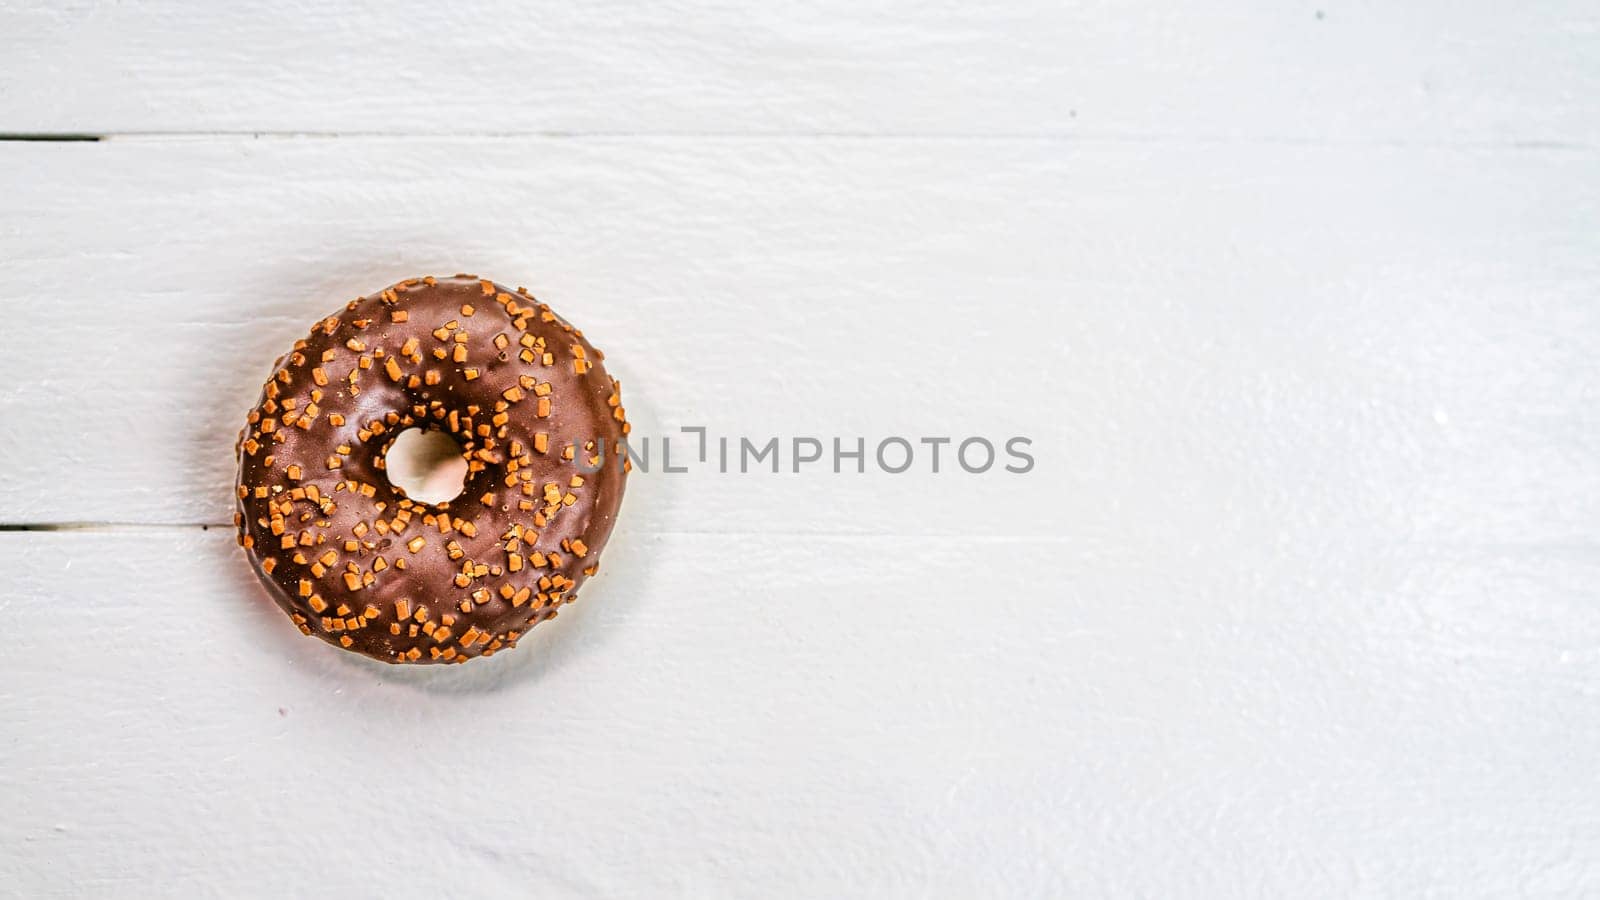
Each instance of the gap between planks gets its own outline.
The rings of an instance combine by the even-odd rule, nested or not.
[[[691,537],[867,541],[884,540],[956,541],[966,544],[1061,544],[1075,540],[1068,536],[1007,534],[979,536],[952,534],[893,532],[819,532],[785,531],[764,532],[695,530],[662,530],[636,533],[636,539]],[[214,530],[231,532],[234,527],[231,523],[153,523],[94,521],[68,521],[64,522],[0,523],[0,534],[76,532],[103,533],[128,532],[207,531]]]
[[[497,132],[265,131],[174,131],[83,133],[0,133],[0,143],[193,142],[224,140],[454,142],[540,140],[671,142],[676,141],[734,142],[830,141],[940,143],[1021,143],[1164,146],[1256,146],[1337,149],[1358,149],[1592,152],[1600,148],[1587,142],[1539,139],[1463,140],[1347,139],[1316,137],[1141,134],[996,133],[992,134],[925,132],[891,133],[855,132],[674,132],[536,131]]]

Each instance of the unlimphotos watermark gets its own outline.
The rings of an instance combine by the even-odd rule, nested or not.
[[[1025,474],[1035,469],[1031,438],[1016,435],[996,442],[981,436],[958,438],[947,436],[889,436],[871,440],[866,437],[766,436],[713,436],[706,426],[683,426],[680,435],[661,435],[653,442],[649,436],[623,437],[619,449],[608,453],[605,439],[596,440],[592,458],[575,460],[580,471],[598,472],[610,458],[626,457],[634,471],[679,474],[708,469],[721,473],[801,473],[807,471],[865,474],[870,470],[897,475],[915,470],[930,473],[959,472],[973,475],[994,472]]]

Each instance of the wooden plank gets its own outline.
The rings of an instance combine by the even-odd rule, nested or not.
[[[0,9],[0,132],[247,132],[788,134],[1061,135],[1100,137],[1430,142],[1597,142],[1600,8],[1582,0],[1526,4],[1432,1],[1405,5],[1211,3],[1067,4],[1044,0],[1004,4],[859,3],[840,0],[745,5],[714,2],[563,4],[477,0],[449,5],[420,0],[384,4],[158,2],[137,4],[12,4]]]
[[[1247,557],[1196,560],[1179,547],[1089,558],[1065,543],[624,534],[585,597],[511,653],[451,671],[387,669],[298,636],[261,594],[225,532],[161,529],[0,534],[6,652],[0,694],[1,845],[0,881],[30,897],[139,893],[155,871],[169,884],[217,894],[360,894],[385,872],[416,893],[703,894],[739,884],[783,886],[795,894],[1099,895],[1185,885],[1200,894],[1514,893],[1531,885],[1562,895],[1600,890],[1600,841],[1588,751],[1598,738],[1589,691],[1600,671],[1600,610],[1590,600],[1600,561],[1592,552],[1434,547],[1422,553],[1363,549],[1364,564],[1344,570],[1251,566]]]
[[[6,522],[226,522],[230,514],[231,441],[274,356],[345,298],[418,272],[480,271],[530,284],[607,349],[642,437],[699,424],[730,436],[1032,436],[1038,468],[1026,475],[911,472],[722,474],[711,467],[634,478],[625,512],[661,531],[1069,536],[1087,548],[1178,543],[1195,549],[1325,540],[1328,534],[1497,543],[1590,541],[1600,494],[1589,436],[1600,428],[1599,239],[1593,153],[1570,151],[1065,146],[1050,142],[418,140],[214,140],[1,147],[0,306],[12,312],[0,380],[0,517]]]

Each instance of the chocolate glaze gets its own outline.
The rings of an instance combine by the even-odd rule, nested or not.
[[[620,505],[628,465],[619,443],[627,428],[618,385],[604,370],[601,354],[577,331],[520,288],[514,291],[473,276],[410,280],[353,302],[320,322],[277,363],[238,441],[238,539],[277,603],[304,633],[386,662],[460,662],[512,646],[532,626],[555,615],[596,567]],[[444,431],[459,442],[470,466],[462,494],[444,504],[412,502],[384,473],[384,455],[396,436],[411,427]]]

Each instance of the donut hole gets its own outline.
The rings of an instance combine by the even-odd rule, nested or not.
[[[390,482],[414,501],[430,504],[439,504],[458,498],[463,491],[468,470],[468,463],[457,441],[442,431],[413,428],[402,432],[394,439],[384,455],[384,467]]]

